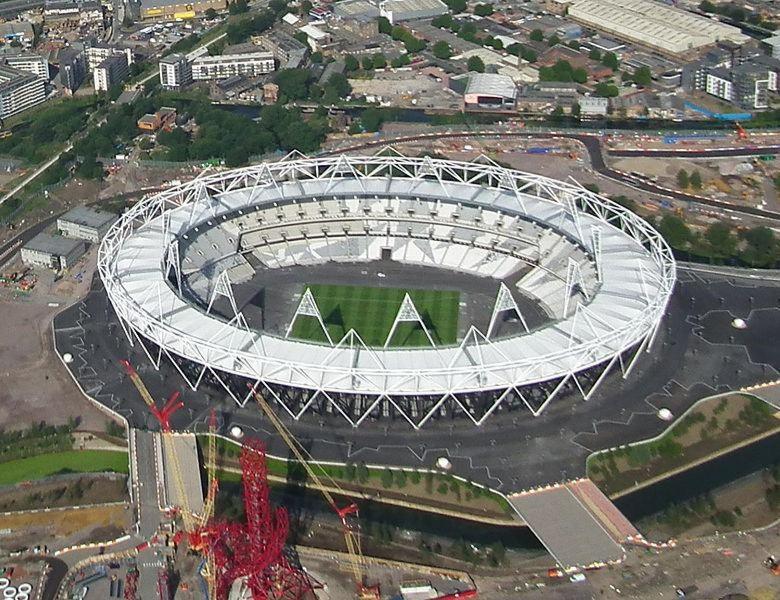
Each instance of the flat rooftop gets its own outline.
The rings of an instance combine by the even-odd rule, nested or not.
[[[112,213],[89,208],[84,206],[80,206],[72,209],[57,219],[59,223],[60,221],[76,223],[82,226],[100,228],[116,220],[117,216]]]
[[[67,255],[84,245],[83,240],[74,239],[56,235],[52,235],[45,233],[40,233],[33,238],[22,247],[25,249],[31,250],[58,256]]]

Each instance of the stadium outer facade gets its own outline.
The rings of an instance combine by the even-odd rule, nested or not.
[[[242,407],[250,398],[247,381],[272,398],[295,420],[312,410],[340,415],[354,426],[396,411],[415,429],[447,411],[462,412],[478,426],[501,408],[526,407],[536,416],[564,389],[589,398],[613,369],[620,368],[626,378],[656,335],[675,283],[676,269],[670,249],[658,233],[634,213],[577,185],[504,168],[484,157],[470,163],[382,154],[315,158],[292,155],[283,160],[204,176],[145,199],[128,210],[106,235],[99,249],[99,272],[107,294],[131,344],[139,343],[156,368],[167,357],[194,391],[206,381],[219,383]],[[244,252],[265,252],[265,267],[290,265],[329,260],[372,260],[384,248],[396,259],[487,274],[500,260],[508,273],[517,264],[529,270],[518,283],[525,294],[538,297],[553,318],[548,324],[517,336],[495,337],[488,331],[471,326],[458,345],[420,348],[367,348],[354,330],[329,345],[291,339],[250,329],[234,301],[229,267],[213,277],[209,308],[199,307],[180,293],[187,269],[182,265],[182,246],[215,227],[222,231],[243,227],[233,250],[210,265],[235,265]],[[229,301],[235,314],[228,321],[211,313],[211,304],[220,297]],[[509,307],[498,297],[493,317]],[[263,229],[252,229],[252,214]]]

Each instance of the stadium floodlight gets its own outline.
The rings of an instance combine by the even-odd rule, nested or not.
[[[431,346],[434,347],[436,345],[410,296],[407,291],[404,297],[395,318],[384,344],[384,348],[388,347],[399,324],[401,323],[416,322],[422,329]]]
[[[205,380],[219,382],[240,406],[250,397],[234,395],[236,377],[267,391],[293,419],[315,410],[339,416],[355,426],[393,412],[417,429],[442,414],[462,413],[477,426],[502,406],[525,407],[535,416],[568,389],[590,398],[614,367],[628,376],[654,341],[675,285],[676,267],[672,252],[658,232],[633,212],[576,184],[508,169],[488,160],[466,162],[405,156],[391,151],[377,156],[326,156],[310,158],[295,154],[281,161],[209,173],[138,201],[114,223],[99,247],[98,268],[105,292],[131,345],[139,342],[157,369],[162,358],[169,359],[194,390]],[[409,347],[366,345],[355,331],[334,345],[310,290],[303,294],[285,336],[249,326],[236,308],[230,280],[243,269],[314,268],[323,263],[382,260],[389,248],[394,263],[449,269],[491,279],[531,298],[548,317],[548,322],[491,340],[469,323],[461,323],[460,331],[470,331],[466,340],[436,344],[410,298],[400,306],[391,335],[404,319],[420,324],[431,345]],[[330,345],[289,337],[298,316],[316,317]],[[500,313],[514,309],[505,291],[496,301],[487,334],[492,337]],[[227,321],[210,310],[219,295],[227,297],[234,314]],[[170,276],[182,259],[188,265],[180,287]],[[210,292],[193,298],[193,275]],[[279,210],[294,203],[296,207],[279,218]],[[474,410],[474,399],[480,399],[485,412]],[[244,229],[251,218],[264,223]],[[250,266],[244,255],[256,257]],[[240,236],[231,246],[226,239]]]
[[[529,330],[528,325],[519,308],[507,285],[502,281],[499,286],[490,321],[487,331],[487,338],[491,336],[496,322],[499,315],[508,311],[512,311],[517,315],[527,333]]]
[[[291,333],[298,317],[303,316],[312,317],[316,319],[329,343],[333,346],[333,341],[329,332],[322,318],[321,313],[314,298],[310,288],[307,287],[302,296],[291,321],[290,322],[285,334],[286,339]]]

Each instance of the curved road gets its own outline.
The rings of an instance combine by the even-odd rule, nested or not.
[[[606,164],[599,139],[596,135],[521,131],[509,132],[483,131],[459,131],[403,136],[367,141],[333,151],[324,152],[325,155],[348,152],[373,147],[434,139],[447,139],[484,137],[493,138],[567,138],[576,140],[583,144],[589,153],[592,168],[601,175],[639,189],[683,201],[707,206],[712,208],[780,221],[780,212],[771,211],[750,206],[739,205],[685,193],[661,187],[642,179],[610,168]],[[780,153],[780,146],[714,150],[684,151],[678,152],[663,150],[656,152],[651,150],[621,151],[632,153],[625,156],[670,157],[682,158],[731,156],[753,156]],[[615,152],[608,152],[616,156],[623,156]]]

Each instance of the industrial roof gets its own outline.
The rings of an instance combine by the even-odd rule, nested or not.
[[[674,54],[678,54],[724,40],[742,44],[750,39],[737,28],[662,3],[649,0],[576,0],[569,8],[569,17],[583,22],[599,30]]]
[[[474,94],[482,96],[493,96],[505,98],[514,98],[516,95],[516,87],[513,80],[509,77],[504,75],[484,73],[474,73],[470,75],[465,94]]]
[[[52,235],[45,233],[40,233],[33,238],[22,247],[22,248],[57,256],[67,255],[85,244],[83,240],[73,239],[57,235]]]
[[[90,227],[100,228],[114,221],[117,217],[115,214],[90,208],[83,206],[79,206],[72,209],[60,217],[57,221],[63,221],[76,223],[83,226]]]

